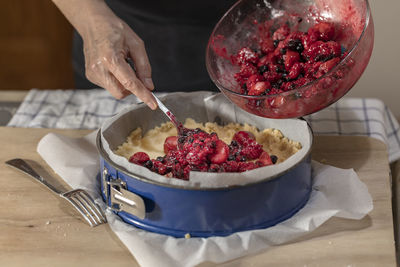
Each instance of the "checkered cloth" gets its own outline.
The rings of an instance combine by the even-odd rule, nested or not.
[[[105,90],[100,89],[88,90],[39,90],[33,89],[28,94],[8,125],[12,127],[26,127],[84,129],[97,129],[104,120],[111,117],[127,106],[138,102],[137,98],[133,95],[121,100],[116,100]],[[400,158],[400,141],[399,124],[386,105],[381,101],[377,99],[355,98],[344,98],[321,111],[305,117],[316,135],[348,135],[369,136],[380,140],[387,144],[389,153],[389,161],[393,162]]]

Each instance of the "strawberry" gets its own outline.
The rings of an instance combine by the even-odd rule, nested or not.
[[[337,57],[335,58],[334,58],[325,62],[320,65],[318,70],[316,74],[315,75],[316,78],[318,78],[330,71],[331,69],[339,63],[340,59]]]
[[[164,144],[164,153],[167,154],[168,154],[169,151],[172,151],[177,150],[178,138],[177,136],[170,136],[166,138]]]
[[[258,74],[255,74],[251,76],[247,79],[246,84],[247,88],[251,88],[258,82],[263,80],[263,77],[262,76]]]
[[[150,160],[150,159],[147,153],[143,152],[136,152],[136,153],[132,155],[129,159],[129,162],[134,163],[139,165],[143,165],[146,162]]]
[[[300,74],[301,73],[302,69],[303,68],[301,63],[297,62],[295,63],[294,63],[292,67],[290,69],[288,74],[288,78],[291,79],[296,79]]]
[[[229,147],[221,140],[217,140],[216,142],[215,153],[211,155],[210,160],[212,163],[219,164],[224,162],[227,160],[229,153]]]
[[[270,86],[270,83],[267,81],[261,81],[256,83],[249,89],[248,94],[249,95],[260,95],[264,93]]]
[[[260,166],[265,166],[272,165],[273,163],[269,154],[265,151],[263,151],[260,156],[258,160],[257,159],[257,164],[262,165]]]
[[[300,61],[300,57],[299,53],[298,53],[294,51],[288,50],[284,56],[285,64],[285,66],[286,70],[290,70],[291,68],[295,63]]]

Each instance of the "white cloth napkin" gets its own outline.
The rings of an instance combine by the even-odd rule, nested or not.
[[[73,129],[98,129],[104,121],[117,113],[124,108],[138,102],[137,98],[132,95],[122,100],[116,100],[104,89],[80,90],[41,90],[33,89],[28,94],[8,125],[12,127],[66,128]],[[361,135],[373,137],[387,144],[389,161],[393,162],[400,158],[400,128],[398,122],[385,104],[380,99],[362,98],[341,98],[337,103],[304,118],[310,123],[315,135]]]
[[[333,216],[350,219],[361,219],[373,209],[372,199],[365,184],[359,180],[356,173],[352,169],[346,170],[313,162],[313,189],[309,200],[305,207],[289,219],[270,228],[251,231],[239,232],[226,237],[194,238],[187,239],[177,238],[145,231],[125,223],[116,215],[107,209],[106,214],[110,227],[126,246],[141,266],[163,266],[167,267],[192,266],[208,261],[220,263],[265,250],[271,246],[279,245],[311,232]],[[96,177],[99,171],[98,155],[95,145],[95,133],[76,139],[51,133],[41,139],[37,148],[38,152],[53,170],[59,175],[73,188],[82,188],[88,190],[100,205],[104,208],[105,206],[100,196],[100,188]]]

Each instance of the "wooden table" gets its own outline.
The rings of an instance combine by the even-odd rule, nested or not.
[[[62,133],[69,136],[83,136],[90,131],[84,130],[29,129],[0,127],[0,186],[2,190],[0,197],[0,266],[137,266],[137,262],[106,224],[92,229],[85,224],[69,205],[32,179],[3,164],[6,160],[18,157],[35,161],[44,165],[46,170],[60,180],[44,162],[36,152],[36,146],[41,137],[50,132]],[[377,140],[365,137],[326,137],[316,136],[313,148],[313,158],[324,163],[343,168],[354,168],[362,181],[366,183],[374,201],[374,210],[362,220],[351,220],[332,218],[315,231],[306,236],[285,245],[274,247],[258,255],[244,257],[219,266],[392,266],[396,266],[391,198],[390,174],[386,148],[384,144]],[[216,266],[210,263],[205,263],[200,266]]]

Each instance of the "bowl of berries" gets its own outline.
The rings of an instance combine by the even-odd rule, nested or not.
[[[367,0],[329,0],[299,1],[287,0],[277,1],[243,0],[237,2],[221,19],[214,28],[209,40],[206,53],[206,64],[209,75],[218,88],[235,104],[250,113],[267,118],[294,118],[313,113],[326,107],[338,100],[350,90],[360,77],[368,64],[373,48],[374,28],[368,2]]]

